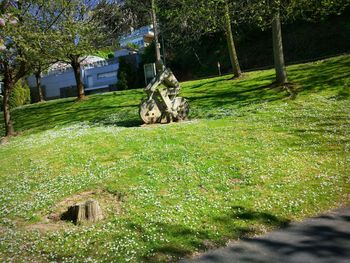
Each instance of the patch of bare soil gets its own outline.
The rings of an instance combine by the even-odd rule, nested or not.
[[[44,221],[30,225],[25,227],[26,230],[34,230],[45,233],[45,232],[49,232],[54,231],[63,230],[68,228],[67,224],[63,222],[59,222],[51,223],[50,221],[46,220]]]
[[[29,225],[25,227],[28,230],[37,230],[41,232],[55,231],[74,227],[78,227],[73,224],[69,222],[62,220],[62,214],[66,212],[69,207],[92,199],[98,201],[104,214],[105,218],[109,215],[121,214],[121,203],[124,199],[123,195],[118,193],[116,194],[108,192],[104,190],[98,189],[98,190],[82,192],[78,194],[69,197],[56,204],[48,215],[43,217],[43,218],[40,222]]]
[[[9,142],[9,138],[7,137],[1,137],[0,140],[0,145],[3,145],[8,143]]]

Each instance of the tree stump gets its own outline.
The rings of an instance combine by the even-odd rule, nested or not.
[[[84,222],[96,222],[104,219],[104,217],[101,209],[98,202],[95,200],[89,200],[84,203],[77,204],[69,207],[67,212],[66,210],[66,212],[62,214],[61,219],[64,220],[68,221],[72,221],[76,224]]]

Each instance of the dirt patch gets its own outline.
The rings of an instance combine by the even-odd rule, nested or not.
[[[38,222],[40,223],[33,224],[26,227],[24,228],[27,230],[34,230],[42,232],[48,232],[62,230],[69,228],[69,227],[66,223],[62,222],[57,222],[53,223],[47,222]]]
[[[238,178],[231,178],[230,180],[229,178],[229,183],[233,185],[240,184],[244,181],[243,180]]]
[[[58,203],[52,208],[50,213],[46,216],[44,216],[40,222],[26,226],[25,228],[29,230],[37,230],[41,232],[54,231],[75,227],[75,225],[69,222],[66,222],[61,219],[62,214],[67,211],[68,208],[78,203],[84,202],[88,200],[93,199],[98,201],[101,207],[106,218],[111,215],[121,214],[121,203],[125,197],[119,193],[110,193],[104,190],[98,190],[81,192],[81,193],[71,196],[65,199]]]
[[[7,229],[5,227],[1,226],[0,227],[0,234],[5,233],[5,232]]]

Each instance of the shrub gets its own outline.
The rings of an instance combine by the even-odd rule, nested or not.
[[[116,86],[118,90],[124,90],[128,89],[127,76],[126,72],[123,71],[119,71],[118,74],[118,81],[116,85]]]
[[[22,81],[17,82],[11,94],[10,99],[10,105],[11,109],[17,107],[27,104],[29,104],[31,99],[30,95],[30,91],[29,87],[26,82]],[[3,106],[3,98],[1,96],[0,102],[0,106],[2,112]]]
[[[30,91],[29,87],[26,82],[21,80],[22,81],[17,82],[14,89],[13,90],[10,99],[10,104],[11,108],[13,108],[21,106],[30,103]]]
[[[120,57],[119,60],[118,81],[118,82],[117,86],[119,90],[132,89],[143,88],[144,84],[143,72],[143,68],[140,66],[143,64],[140,64],[137,55],[129,55],[131,56]]]

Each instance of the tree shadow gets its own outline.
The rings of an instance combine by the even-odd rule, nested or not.
[[[305,119],[305,117],[291,116],[289,118],[290,123],[299,123],[298,127],[290,127],[287,132],[297,138],[293,140],[286,141],[286,146],[298,149],[299,152],[308,151],[312,148],[315,152],[338,152],[346,145],[350,143],[350,140],[347,135],[347,129],[343,128],[348,126],[348,116],[346,112],[342,113],[340,112],[337,114],[319,114],[315,120],[309,119]],[[325,141],[325,137],[331,137],[333,141],[329,142]]]
[[[134,127],[139,127],[142,123],[138,114],[138,109],[139,103],[145,95],[142,90],[134,90],[124,92],[90,96],[87,100],[76,102],[75,98],[53,101],[32,105],[19,109],[15,109],[13,113],[16,131],[28,131],[34,133],[83,122],[86,123],[109,126]],[[227,105],[235,105],[240,108],[243,104],[258,103],[265,100],[270,100],[279,99],[286,96],[280,94],[280,91],[270,89],[265,83],[270,83],[271,76],[262,76],[254,79],[255,84],[249,84],[243,79],[239,79],[234,81],[230,80],[225,77],[206,80],[184,89],[180,95],[186,97],[194,107],[198,106],[208,111]],[[205,115],[194,115],[189,117],[200,118],[205,117]],[[220,89],[215,86],[220,85]]]
[[[195,85],[191,85],[191,89],[197,89],[207,85],[213,84],[217,84],[224,81],[230,80],[232,79],[222,78],[218,78],[220,79],[214,78],[209,81],[203,82],[200,83]],[[199,83],[199,80],[198,81]]]
[[[350,58],[347,56],[342,56],[337,58],[327,59],[307,64],[297,67],[290,67],[288,70],[291,81],[302,84],[297,92],[319,92],[326,89],[329,90],[334,90],[336,94],[333,98],[340,100],[348,99],[350,93],[348,85],[346,82],[350,78],[350,74],[349,70],[350,66]]]
[[[204,85],[199,88],[197,87],[195,91],[191,88],[185,90],[184,95],[189,101],[192,109],[196,111],[190,116],[193,118],[206,118],[210,115],[215,116],[216,111],[219,109],[238,109],[247,105],[264,103],[268,101],[270,102],[285,99],[290,96],[287,91],[272,85],[274,81],[273,76],[269,74],[260,76],[250,79],[250,82],[246,82],[244,79],[235,81],[226,80],[225,82],[221,82],[220,88],[215,87],[216,83],[212,81],[210,85]]]
[[[196,81],[192,83],[185,83],[180,95],[186,98],[190,102],[191,110],[189,118],[207,118],[211,116],[216,116],[221,109],[235,110],[252,104],[256,105],[263,103],[294,98],[300,95],[320,92],[326,90],[330,92],[330,99],[339,100],[347,100],[350,96],[350,90],[348,86],[350,62],[350,56],[344,56],[307,64],[288,67],[290,81],[297,84],[293,89],[293,97],[290,91],[273,85],[275,79],[273,70],[260,72],[246,73],[244,78],[232,81],[225,77]],[[112,125],[126,127],[138,127],[141,123],[138,113],[138,106],[141,100],[145,95],[142,90],[131,90],[101,95],[92,95],[86,101],[75,102],[74,98],[37,104],[19,109],[14,109],[13,114],[16,130],[23,131],[37,132],[75,123],[82,122],[105,125]]]
[[[160,243],[152,248],[152,254],[144,257],[143,262],[172,262],[192,255],[194,251],[204,251],[222,246],[229,240],[235,239],[239,239],[244,237],[251,236],[257,233],[257,229],[250,225],[263,225],[271,227],[281,227],[287,225],[289,221],[278,217],[268,213],[258,212],[239,206],[234,206],[230,214],[219,217],[212,217],[212,224],[221,229],[225,234],[220,237],[214,236],[211,230],[203,228],[197,229],[190,228],[185,225],[157,223],[157,228],[161,228],[169,242],[165,243]],[[135,224],[130,224],[130,228],[135,229],[135,228],[142,232],[145,231],[139,226],[135,227]],[[241,222],[246,222],[246,226],[242,226]]]
[[[213,251],[203,255],[199,258],[191,261],[189,260],[183,262],[205,262],[209,263],[228,262],[325,262],[348,262],[350,255],[349,244],[350,246],[350,239],[349,216],[347,211],[345,214],[335,215],[326,215],[304,221],[306,222],[292,224],[280,230],[275,231],[263,237],[253,238],[245,238],[240,242],[217,251]]]
[[[126,99],[131,96],[116,96],[112,94],[96,96],[92,96],[84,101],[76,102],[74,98],[70,99],[54,101],[32,105],[19,109],[15,109],[13,112],[16,130],[23,131],[29,131],[32,133],[40,132],[58,127],[62,127],[78,123],[86,123],[96,125],[131,127],[140,126],[141,122],[138,116],[138,103],[141,99],[137,100],[138,95],[136,92],[136,98]]]

